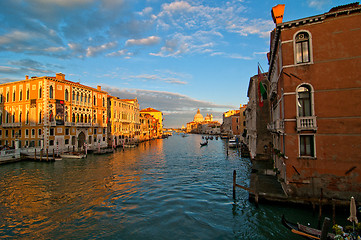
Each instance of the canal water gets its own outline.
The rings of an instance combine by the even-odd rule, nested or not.
[[[261,204],[258,208],[248,201],[248,193],[241,189],[237,190],[236,202],[232,196],[232,170],[237,170],[239,184],[248,185],[252,162],[247,158],[242,158],[237,150],[229,150],[227,157],[225,140],[210,140],[208,146],[200,147],[199,143],[203,141],[200,135],[190,135],[186,137],[175,135],[167,139],[161,139],[143,143],[136,148],[119,150],[114,154],[98,156],[90,155],[84,160],[64,160],[51,163],[33,162],[19,162],[0,166],[0,239],[302,239],[289,232],[280,222],[283,213],[290,220],[315,224],[317,218],[312,216],[312,211],[284,206]]]

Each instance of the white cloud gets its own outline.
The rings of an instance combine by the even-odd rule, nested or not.
[[[24,41],[30,39],[32,36],[32,34],[28,32],[20,31],[16,30],[2,36],[0,36],[0,44],[8,44],[13,42]]]
[[[329,0],[308,0],[308,3],[309,7],[315,8],[318,9],[322,9],[325,5],[330,4],[331,4],[331,1]]]
[[[103,52],[109,49],[113,48],[118,44],[115,42],[111,42],[98,46],[93,47],[93,46],[88,47],[86,51],[86,56],[89,57],[95,56],[97,54],[101,52]]]
[[[125,45],[128,46],[141,45],[146,46],[158,44],[160,42],[161,38],[156,36],[149,36],[151,37],[140,39],[131,39],[127,40]]]
[[[123,49],[121,50],[107,54],[106,56],[112,57],[119,56],[124,56],[125,58],[129,58],[134,55],[133,54],[133,53],[130,52],[129,53],[127,49]]]

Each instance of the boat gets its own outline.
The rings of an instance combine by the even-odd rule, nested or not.
[[[314,240],[316,239],[320,239],[321,235],[321,230],[313,228],[297,223],[292,223],[285,219],[284,215],[282,215],[282,224],[287,228],[291,230],[291,232],[292,232],[305,238]],[[329,233],[328,232],[327,239],[330,240],[335,239],[335,234]]]
[[[228,143],[228,147],[233,148],[235,148],[239,146],[238,141],[236,139],[232,138],[233,139],[229,139]]]
[[[104,148],[106,149],[101,149],[98,151],[94,151],[93,154],[98,155],[106,154],[110,153],[114,153],[114,150],[111,148]]]
[[[60,157],[66,159],[81,159],[86,157],[86,154],[81,153],[77,152],[65,152],[61,154],[60,153]]]
[[[204,141],[206,142],[202,142],[200,143],[201,147],[204,146],[206,146],[208,143],[208,141]]]

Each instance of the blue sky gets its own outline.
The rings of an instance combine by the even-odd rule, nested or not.
[[[94,87],[101,85],[103,89],[120,98],[138,98],[141,108],[151,107],[164,112],[164,127],[180,127],[191,121],[198,108],[204,116],[208,113],[213,114],[215,120],[221,121],[222,113],[231,109],[238,109],[240,104],[247,104],[247,90],[250,77],[257,73],[258,61],[266,72],[268,68],[266,54],[269,50],[269,32],[275,27],[270,14],[271,8],[278,4],[285,4],[284,22],[324,13],[335,6],[347,4],[354,1],[332,0],[287,0],[283,1],[265,0],[186,0],[180,1],[140,0],[10,0],[0,2],[0,17],[2,25],[0,29],[0,83],[23,80],[26,76],[54,76],[58,72],[63,72],[68,80]]]

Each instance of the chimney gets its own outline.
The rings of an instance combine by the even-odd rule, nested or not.
[[[279,4],[274,7],[273,7],[271,12],[274,23],[277,24],[282,23],[283,17],[285,6],[285,4]]]
[[[65,74],[63,74],[60,72],[61,73],[56,73],[56,79],[61,80],[65,80]]]
[[[101,86],[98,85],[97,88],[97,90],[101,91]]]
[[[27,75],[25,75],[25,80],[28,80],[29,78],[29,76]]]

